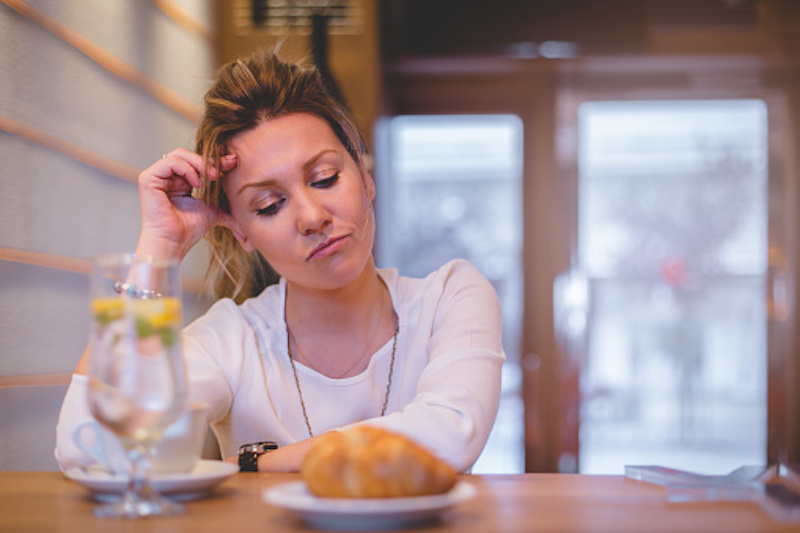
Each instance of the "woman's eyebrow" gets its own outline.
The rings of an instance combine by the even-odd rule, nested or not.
[[[277,185],[277,181],[274,179],[268,179],[260,181],[248,183],[244,185],[238,190],[237,195],[241,195],[246,189],[251,187],[256,188],[264,188],[273,187]]]
[[[312,157],[303,164],[303,170],[307,171],[311,168],[316,164],[318,160],[328,153],[333,153],[339,155],[337,151],[333,149],[324,149]]]

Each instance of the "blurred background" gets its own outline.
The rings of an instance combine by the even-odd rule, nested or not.
[[[712,474],[726,473],[742,465],[800,461],[800,361],[797,327],[800,77],[800,1],[781,0],[0,0],[0,470],[54,470],[54,427],[65,390],[88,335],[87,259],[100,252],[133,250],[139,230],[137,173],[177,145],[192,148],[203,95],[220,65],[263,46],[278,46],[286,58],[317,64],[347,100],[370,143],[378,188],[376,257],[379,266],[395,266],[405,275],[422,276],[454,257],[468,258],[492,281],[502,301],[506,353],[501,408],[487,448],[474,468],[476,473],[537,471],[623,474],[625,464],[656,464]],[[210,305],[199,290],[208,254],[201,245],[185,261],[187,322]]]

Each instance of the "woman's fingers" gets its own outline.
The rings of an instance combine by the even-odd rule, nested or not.
[[[142,232],[140,236],[140,248],[154,255],[173,257],[183,257],[202,237],[211,226],[222,225],[231,228],[239,241],[245,239],[231,216],[207,204],[195,195],[195,191],[202,188],[204,179],[214,179],[219,170],[225,172],[235,167],[237,163],[236,156],[232,154],[222,157],[216,165],[206,165],[202,156],[183,148],[176,148],[157,160],[139,175],[139,184],[142,219]]]
[[[230,153],[220,158],[220,170],[223,172],[228,172],[232,170],[238,165],[238,159],[235,153]],[[209,165],[207,169],[207,174],[210,180],[215,180],[218,178],[217,171],[214,165]]]
[[[218,179],[218,172],[216,166],[212,164],[206,164],[201,156],[184,148],[176,148],[164,156],[150,167],[158,177],[167,178],[173,174],[184,177],[193,188],[200,188],[202,184],[202,176],[206,175],[212,181]],[[221,172],[227,172],[235,168],[238,162],[236,154],[230,153],[220,158],[220,168]]]
[[[178,148],[168,153],[161,159],[157,161],[148,169],[153,176],[162,179],[170,179],[176,176],[181,177],[190,185],[190,188],[199,188],[202,184],[201,175],[203,164],[202,159],[199,155],[182,148]]]

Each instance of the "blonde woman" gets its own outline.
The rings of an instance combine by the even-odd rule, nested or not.
[[[375,184],[365,165],[366,147],[346,108],[327,91],[319,74],[264,51],[224,66],[205,98],[205,114],[198,131],[196,152],[174,149],[141,173],[139,180],[143,224],[136,254],[181,259],[204,236],[213,250],[209,274],[220,300],[182,333],[191,400],[209,404],[208,421],[217,438],[223,458],[235,458],[241,445],[266,440],[278,442],[278,449],[257,457],[258,471],[297,471],[315,435],[356,424],[378,425],[407,435],[461,471],[469,469],[481,453],[493,425],[499,400],[502,352],[499,303],[489,282],[464,260],[451,261],[423,279],[405,278],[394,269],[376,269],[373,254]],[[62,465],[86,461],[71,441],[72,428],[90,416],[86,404],[86,358],[84,354],[65,399],[58,426],[56,455]]]

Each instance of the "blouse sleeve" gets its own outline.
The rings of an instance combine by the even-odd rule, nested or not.
[[[235,314],[224,305],[217,306],[217,311],[208,313],[184,329],[181,335],[181,340],[187,378],[188,401],[206,404],[208,408],[206,414],[209,425],[223,418],[229,413],[233,396],[228,378],[218,362],[217,355],[232,353],[231,338],[236,339],[235,335],[231,337],[220,333],[236,331]],[[86,467],[94,465],[96,461],[80,449],[73,440],[73,434],[79,426],[93,419],[88,406],[88,377],[84,375],[74,374],[62,404],[56,428],[56,438],[55,457],[62,470],[73,465]]]
[[[465,261],[455,261],[441,272],[443,289],[438,299],[423,306],[418,326],[424,328],[431,327],[426,347],[428,362],[421,374],[413,400],[400,411],[368,422],[399,431],[425,445],[460,471],[468,470],[478,458],[489,436],[497,413],[501,388],[501,368],[505,358],[502,347],[500,305],[493,287],[473,266]]]
[[[208,409],[206,414],[210,425],[229,416],[238,384],[244,371],[244,354],[254,342],[252,331],[232,300],[224,299],[215,303],[207,313],[183,330],[182,340],[187,377],[189,384],[189,401],[207,404]]]
[[[82,451],[75,443],[73,439],[73,434],[78,425],[93,419],[89,410],[87,397],[88,379],[86,375],[73,374],[70,384],[62,404],[56,428],[56,438],[55,457],[63,472],[68,467],[74,465],[88,467],[95,463],[94,459]]]

